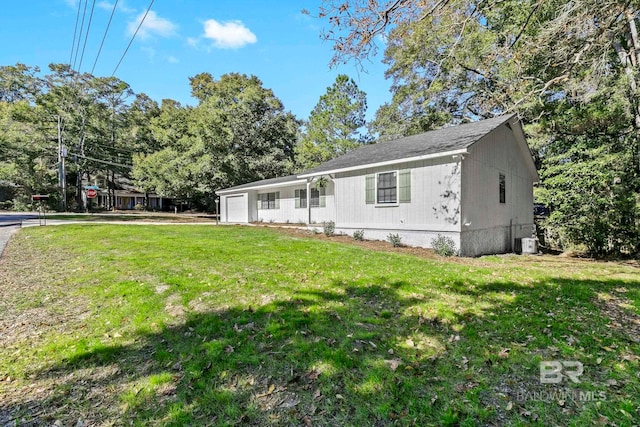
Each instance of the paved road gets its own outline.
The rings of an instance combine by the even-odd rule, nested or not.
[[[7,226],[0,227],[0,257],[1,257],[7,244],[11,237],[16,231],[20,229],[19,225],[13,225]]]
[[[0,255],[1,257],[7,244],[13,234],[21,228],[22,221],[37,219],[37,214],[24,213],[2,212],[0,215]]]
[[[26,213],[20,212],[16,213],[12,212],[2,212],[0,215],[0,227],[3,227],[16,225],[20,225],[22,221],[37,219],[38,215],[35,213]]]

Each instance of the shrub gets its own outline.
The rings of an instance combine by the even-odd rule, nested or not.
[[[137,211],[141,211],[145,210],[145,206],[143,204],[139,203],[137,203],[134,207],[135,210]]]
[[[431,245],[433,249],[438,255],[447,257],[457,255],[457,249],[454,241],[452,238],[438,234],[437,238],[432,238]]]
[[[387,235],[387,240],[391,243],[393,247],[399,247],[402,245],[401,238],[399,235],[400,234],[395,234],[389,233],[388,237]]]
[[[335,232],[335,225],[334,221],[323,222],[323,230],[325,235],[329,237],[333,236]]]
[[[364,231],[365,230],[362,229],[354,231],[353,236],[354,240],[361,241],[365,240],[364,239]]]

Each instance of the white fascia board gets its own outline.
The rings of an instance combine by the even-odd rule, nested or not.
[[[412,162],[431,159],[440,158],[468,153],[468,149],[460,149],[446,152],[435,153],[412,157],[386,161],[383,162],[371,163],[355,166],[330,170],[314,173],[298,175],[298,178],[309,178],[317,176],[339,173],[359,170],[373,168],[389,166],[402,163]]]
[[[245,192],[250,190],[263,189],[275,188],[280,187],[285,187],[293,185],[302,184],[306,183],[306,180],[302,179],[297,180],[271,184],[263,185],[257,185],[249,187],[246,187],[235,189],[220,190],[215,193],[222,195],[228,194]]]

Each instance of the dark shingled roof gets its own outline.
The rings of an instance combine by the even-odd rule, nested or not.
[[[381,162],[396,160],[463,149],[467,148],[494,129],[500,126],[513,117],[513,115],[504,115],[493,118],[471,123],[448,127],[390,141],[364,146],[339,157],[326,162],[315,168],[302,172],[302,176],[335,170],[360,166]]]
[[[289,182],[293,182],[299,179],[298,178],[297,175],[290,175],[288,176],[280,177],[256,181],[224,189],[219,191],[237,190],[254,187],[255,186],[262,186],[276,184],[283,184]]]
[[[317,175],[324,172],[361,166],[382,162],[411,158],[425,155],[434,154],[466,149],[493,130],[510,120],[514,116],[512,114],[460,125],[448,127],[390,141],[370,145],[366,145],[324,163],[319,166],[296,175],[267,179],[227,188],[221,191],[237,190],[274,184],[281,184],[297,181],[299,176]]]

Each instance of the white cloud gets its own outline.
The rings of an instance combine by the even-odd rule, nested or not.
[[[65,0],[65,3],[69,6],[73,8],[76,8],[78,4],[78,0]]]
[[[114,4],[106,1],[101,1],[97,3],[97,6],[102,9],[109,11],[113,9]]]
[[[386,47],[386,46],[388,42],[388,35],[386,34],[377,34],[375,37],[375,41]]]
[[[168,56],[167,59],[168,62],[174,64],[181,62],[179,60],[179,59],[173,56]]]
[[[186,40],[187,44],[192,47],[195,48],[197,48],[199,44],[199,40],[197,38],[189,37]]]
[[[210,39],[214,41],[214,46],[223,49],[233,49],[242,47],[248,44],[256,43],[257,39],[256,35],[250,30],[240,21],[233,21],[221,23],[213,19],[209,19],[204,24],[204,38]]]
[[[143,23],[138,32],[138,36],[143,39],[155,35],[166,37],[172,36],[176,32],[177,26],[169,20],[160,17],[153,11],[149,11]],[[127,30],[128,35],[133,35],[138,27],[146,12],[142,12],[135,20],[128,23]]]
[[[117,10],[128,14],[130,13],[134,13],[135,9],[131,8],[126,5],[124,0],[120,0],[118,3]],[[96,5],[100,8],[111,12],[114,6],[114,3],[109,1],[104,0],[97,3]],[[66,0],[69,1],[76,1],[74,0]],[[136,25],[140,22],[138,21]]]

